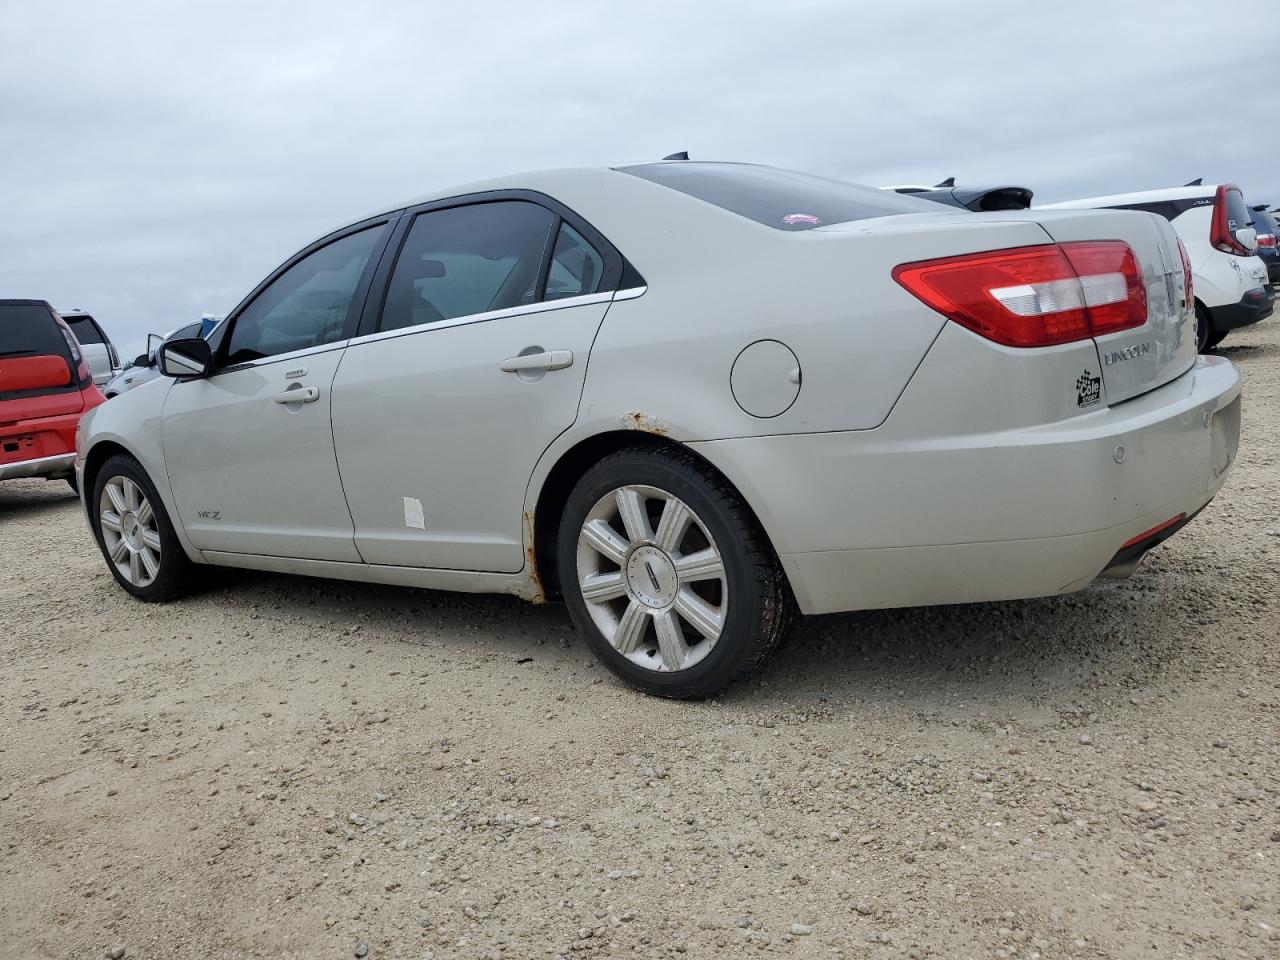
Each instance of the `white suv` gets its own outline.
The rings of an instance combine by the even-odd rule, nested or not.
[[[1257,242],[1249,211],[1239,188],[1230,184],[1210,185],[1194,182],[1181,187],[1081,199],[1043,205],[1038,209],[1099,208],[1145,210],[1169,219],[1185,248],[1192,268],[1197,324],[1197,347],[1202,352],[1217,345],[1230,330],[1253,324],[1273,313],[1275,294],[1269,284],[1266,266],[1256,254]]]

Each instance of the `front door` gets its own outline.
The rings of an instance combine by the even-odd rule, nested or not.
[[[360,561],[333,449],[331,418],[333,381],[347,339],[353,331],[387,227],[383,224],[352,232],[303,254],[265,286],[232,319],[216,350],[216,368],[208,378],[174,383],[163,408],[163,449],[179,515],[194,546],[203,550],[321,560]]]
[[[523,503],[528,482],[540,454],[575,420],[591,345],[612,297],[600,290],[607,260],[580,232],[539,203],[506,199],[418,213],[409,227],[388,284],[378,332],[350,343],[335,378],[333,408],[335,443],[358,548],[367,563],[515,573],[525,564]]]

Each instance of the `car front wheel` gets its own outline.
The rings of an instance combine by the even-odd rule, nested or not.
[[[95,534],[110,571],[120,585],[133,596],[146,601],[160,601],[174,599],[189,592],[194,566],[184,552],[158,493],[140,465],[129,456],[117,455],[107,461],[97,475],[89,502],[93,514]]]
[[[783,572],[757,521],[733,488],[699,458],[680,450],[637,448],[614,453],[590,469],[571,492],[562,519],[558,545],[558,570],[563,593],[576,625],[597,657],[620,678],[648,693],[677,698],[707,698],[748,675],[775,649],[794,619],[794,603]]]

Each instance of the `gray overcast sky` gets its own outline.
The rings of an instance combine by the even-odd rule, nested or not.
[[[1280,68],[1258,55],[1280,28],[1280,6],[1174,2],[860,2],[604,3],[260,2],[49,2],[0,0],[0,296],[34,297],[94,311],[122,349],[207,312],[224,313],[281,260],[328,228],[441,186],[524,169],[653,159],[682,148],[698,157],[770,163],[873,184],[957,179],[1030,185],[1039,201],[1180,184],[1195,176],[1238,182],[1251,202],[1280,202],[1275,126],[1262,123],[1280,85]]]

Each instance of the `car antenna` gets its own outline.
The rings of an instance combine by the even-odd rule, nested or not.
[[[1198,177],[1183,186],[1201,186],[1203,178],[1202,177]]]
[[[947,178],[943,181],[935,185],[936,188],[950,188],[955,186],[955,177],[952,176]]]
[[[689,156],[688,151],[680,151],[668,155],[661,158],[665,161],[680,160],[688,160]]]

